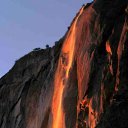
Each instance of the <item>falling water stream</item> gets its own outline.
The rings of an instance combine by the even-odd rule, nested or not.
[[[69,74],[70,69],[72,66],[74,55],[75,44],[76,38],[76,24],[79,17],[82,14],[83,10],[84,7],[82,7],[78,15],[75,19],[68,33],[62,48],[61,54],[59,60],[58,65],[55,76],[54,85],[54,92],[52,104],[52,111],[53,119],[52,128],[65,128],[65,115],[63,107],[63,95],[64,89],[68,80]]]

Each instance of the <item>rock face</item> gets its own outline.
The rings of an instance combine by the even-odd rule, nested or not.
[[[128,66],[127,68],[128,62],[128,0],[95,0],[94,2],[83,6],[77,14],[68,30],[63,38],[57,42],[54,47],[43,50],[34,51],[18,60],[12,69],[4,76],[0,80],[0,128],[128,128]]]

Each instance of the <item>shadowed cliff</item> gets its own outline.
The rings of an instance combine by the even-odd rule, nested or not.
[[[94,2],[83,6],[77,14],[68,30],[63,38],[57,42],[55,46],[44,50],[34,51],[26,55],[17,61],[12,69],[4,76],[0,80],[0,128],[127,128],[128,126],[128,106],[128,66],[128,0],[95,0]]]

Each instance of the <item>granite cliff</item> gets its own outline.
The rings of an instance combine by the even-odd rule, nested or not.
[[[84,5],[82,7],[73,20],[68,30],[62,39],[59,40],[53,48],[42,49],[37,51],[33,51],[18,60],[10,71],[0,79],[0,128],[128,128],[128,61],[128,0],[94,0],[92,3]]]

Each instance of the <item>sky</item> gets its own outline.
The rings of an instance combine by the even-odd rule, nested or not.
[[[59,40],[65,33],[72,20],[82,5],[88,2],[90,2],[93,0],[0,0],[0,78],[10,70],[14,64],[16,60],[33,50],[35,48],[45,48],[45,45],[48,44],[53,47],[55,41]]]

